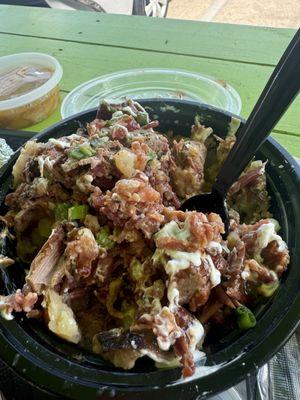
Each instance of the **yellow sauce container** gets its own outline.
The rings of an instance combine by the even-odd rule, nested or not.
[[[54,112],[59,102],[59,83],[62,77],[62,68],[59,62],[53,57],[49,55],[41,53],[19,53],[0,58],[0,77],[6,74],[10,71],[20,69],[25,66],[49,71],[49,78],[37,87],[9,98],[0,101],[0,127],[10,129],[20,129],[37,123],[45,119]]]

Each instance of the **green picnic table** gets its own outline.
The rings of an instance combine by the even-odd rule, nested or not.
[[[14,6],[0,6],[0,56],[27,51],[35,51],[51,54],[59,60],[63,67],[64,72],[61,84],[61,94],[62,98],[79,84],[101,75],[121,70],[146,67],[178,68],[214,76],[229,83],[239,92],[243,103],[241,115],[247,117],[273,69],[295,31],[291,29],[281,29],[166,19],[159,19],[134,16],[112,15],[94,12],[66,11],[51,9]],[[300,157],[300,98],[298,97],[273,132],[273,136],[295,157]],[[46,120],[27,129],[38,132],[59,120],[61,116],[59,110]]]

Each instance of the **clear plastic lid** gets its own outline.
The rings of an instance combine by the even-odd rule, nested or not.
[[[101,76],[82,84],[69,93],[64,100],[62,104],[61,111],[62,117],[65,118],[82,111],[98,106],[100,100],[105,99],[112,102],[119,102],[128,97],[138,100],[144,98],[176,98],[197,101],[217,107],[235,114],[239,114],[241,110],[241,100],[239,95],[232,87],[222,80],[201,74],[180,70],[163,69],[153,68],[138,69],[128,70]]]

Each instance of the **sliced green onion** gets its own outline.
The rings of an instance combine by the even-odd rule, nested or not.
[[[68,219],[71,220],[81,220],[85,218],[85,217],[88,213],[88,206],[86,205],[74,205],[74,206],[69,208],[68,211]]]
[[[256,324],[256,319],[254,315],[251,310],[244,306],[239,306],[235,311],[235,312],[237,316],[237,322],[240,329],[245,330],[249,329],[255,326]]]
[[[68,210],[71,206],[70,204],[66,203],[60,203],[56,205],[55,206],[54,210],[55,218],[58,222],[59,221],[67,220],[68,218]]]
[[[84,144],[80,146],[79,145],[79,149],[81,153],[83,153],[84,156],[90,157],[96,154],[96,152],[91,148],[90,144]]]
[[[96,241],[100,246],[101,247],[105,249],[110,249],[114,247],[115,243],[114,241],[109,238],[110,234],[110,231],[108,226],[107,225],[105,226],[100,228],[100,230],[97,234],[96,237]]]
[[[69,153],[69,156],[75,159],[79,160],[85,157],[85,156],[78,148],[74,148],[76,149],[72,149]]]
[[[136,121],[141,125],[139,126],[144,126],[148,124],[149,122],[149,117],[148,113],[144,111],[142,112],[139,111],[135,119],[136,119]]]
[[[263,296],[266,297],[271,297],[277,289],[279,286],[279,282],[277,281],[266,284],[261,284],[257,289],[258,293]]]
[[[76,147],[69,152],[69,156],[75,159],[79,160],[86,157],[90,157],[96,154],[96,153],[88,143],[84,144],[83,144]]]

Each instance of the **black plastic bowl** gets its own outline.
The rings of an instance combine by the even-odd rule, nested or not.
[[[250,372],[268,361],[288,339],[296,328],[300,315],[300,173],[299,168],[294,159],[274,140],[270,138],[265,142],[256,158],[269,161],[266,168],[268,185],[272,200],[272,210],[282,227],[281,234],[287,242],[291,255],[291,262],[288,270],[284,275],[280,287],[275,296],[257,311],[257,325],[252,329],[244,333],[234,332],[209,349],[205,368],[198,367],[195,375],[187,380],[180,379],[180,369],[156,370],[151,363],[143,362],[132,371],[121,371],[91,354],[81,352],[78,348],[57,338],[36,322],[18,317],[12,321],[0,320],[0,356],[18,374],[34,385],[56,395],[74,399],[92,399],[99,398],[134,399],[153,400],[153,396],[157,396],[161,399],[201,399],[232,386],[244,378]],[[174,100],[142,100],[152,118],[160,119],[160,131],[165,132],[171,129],[177,133],[188,135],[196,114],[206,126],[211,126],[219,136],[225,136],[232,116],[222,111],[193,102]],[[95,117],[95,110],[91,110],[67,119],[55,125],[35,137],[39,140],[46,141],[52,137],[58,137],[75,133],[79,121],[84,124]],[[11,179],[12,166],[20,153],[18,151],[6,166],[1,177],[0,203],[3,211],[3,198]],[[0,285],[0,291],[9,291],[18,266],[8,268]]]

